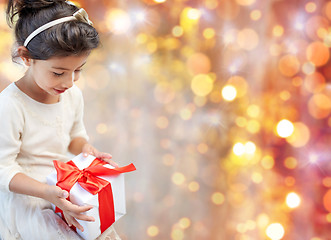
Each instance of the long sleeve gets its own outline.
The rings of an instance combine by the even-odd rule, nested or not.
[[[5,98],[0,98],[0,189],[3,190],[9,191],[9,184],[11,180],[17,173],[22,171],[21,167],[20,167],[16,161],[17,156],[20,151],[21,142],[21,138],[24,126],[24,119],[23,114],[15,104],[9,101]]]

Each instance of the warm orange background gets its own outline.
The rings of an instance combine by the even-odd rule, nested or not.
[[[330,128],[331,124],[331,71],[330,60],[331,34],[331,2],[320,0],[200,0],[86,0],[76,2],[85,8],[101,35],[102,46],[91,55],[82,77],[77,84],[83,91],[85,102],[85,121],[91,142],[100,150],[112,153],[114,160],[123,166],[133,161],[138,171],[126,175],[127,215],[114,224],[123,240],[171,239],[176,240],[261,240],[269,239],[304,240],[330,240],[331,202]],[[6,24],[4,12],[0,11],[0,83],[15,81],[24,73],[24,68],[11,63],[10,50],[13,43],[12,33]],[[0,0],[1,10],[5,9],[4,0]]]

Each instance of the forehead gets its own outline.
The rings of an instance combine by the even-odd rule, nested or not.
[[[56,68],[75,69],[81,66],[87,61],[88,55],[89,54],[83,54],[85,55],[73,56],[55,57],[45,60],[41,60],[43,65],[46,65],[47,67]]]

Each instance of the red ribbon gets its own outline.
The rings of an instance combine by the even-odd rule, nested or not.
[[[112,169],[102,166],[107,163],[97,158],[86,168],[81,170],[75,165],[73,161],[65,163],[55,160],[53,162],[57,172],[57,184],[61,189],[65,190],[69,193],[74,184],[77,182],[87,191],[94,195],[99,194],[98,198],[99,204],[99,213],[101,225],[100,226],[101,233],[102,233],[115,222],[115,216],[113,198],[111,184],[107,181],[96,176],[111,176],[119,174],[136,170],[135,166],[132,163],[126,166]],[[63,212],[58,208],[56,208],[56,212]]]

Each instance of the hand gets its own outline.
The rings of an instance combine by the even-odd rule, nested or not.
[[[119,167],[118,164],[111,160],[112,156],[112,155],[108,153],[100,152],[95,148],[91,145],[87,143],[85,144],[84,145],[82,149],[83,155],[85,157],[89,156],[87,155],[92,155],[108,163],[114,167],[116,168]]]
[[[72,225],[83,232],[84,230],[82,226],[80,225],[76,219],[87,221],[94,221],[96,220],[92,217],[84,214],[83,213],[93,208],[93,206],[79,206],[74,204],[67,200],[66,199],[68,196],[68,192],[64,190],[57,186],[48,186],[46,191],[46,195],[47,197],[45,199],[52,203],[62,210],[63,212],[64,217],[70,227],[72,226]]]

